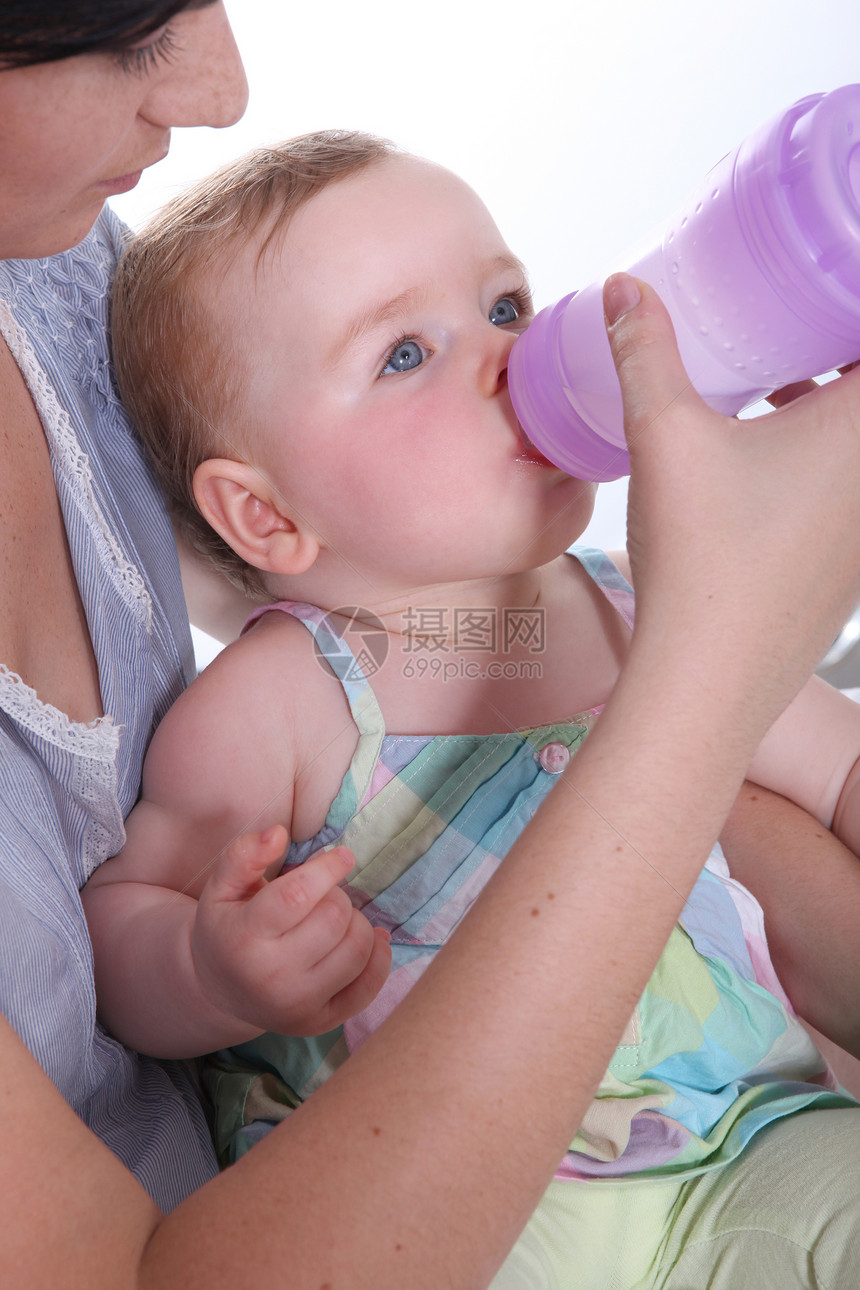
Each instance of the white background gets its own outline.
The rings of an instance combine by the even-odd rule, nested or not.
[[[341,127],[370,130],[454,169],[476,188],[490,208],[511,248],[529,267],[538,308],[623,263],[623,253],[664,220],[711,166],[763,120],[804,95],[860,80],[860,4],[852,0],[511,0],[230,0],[227,6],[248,73],[252,97],[244,120],[227,131],[177,131],[169,158],[146,174],[136,191],[112,200],[116,210],[134,226],[185,183],[253,146],[318,128]],[[624,545],[624,481],[600,489],[597,512],[585,539],[609,548]]]

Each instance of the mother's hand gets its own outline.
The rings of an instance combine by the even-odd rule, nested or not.
[[[637,599],[637,630],[633,649],[648,652],[669,649],[680,666],[697,668],[703,685],[740,686],[748,699],[750,726],[761,734],[815,667],[860,595],[860,371],[815,389],[761,417],[740,422],[712,411],[695,392],[681,363],[667,311],[653,289],[622,274],[607,281],[604,298],[610,340],[624,397],[628,443],[632,463],[628,519],[628,541]]]

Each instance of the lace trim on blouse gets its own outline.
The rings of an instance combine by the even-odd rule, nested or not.
[[[0,332],[8,345],[30,391],[50,444],[53,458],[72,481],[90,509],[95,533],[109,561],[125,599],[135,606],[148,625],[152,610],[150,597],[137,569],[126,560],[106,522],[93,490],[91,469],[86,454],[81,450],[67,414],[60,404],[25,335],[6,303],[0,300]],[[76,722],[55,707],[40,700],[36,692],[17,674],[0,663],[0,705],[11,717],[38,737],[70,753],[99,761],[115,762],[120,731],[110,716],[102,716],[89,723]]]
[[[151,630],[152,608],[151,599],[138,569],[128,561],[105,519],[94,490],[92,473],[87,455],[81,449],[67,413],[61,405],[25,334],[19,326],[7,304],[0,300],[0,329],[31,393],[51,447],[52,457],[64,474],[70,479],[91,515],[95,537],[115,575],[115,580],[124,600],[133,607],[146,626],[147,631]]]
[[[40,700],[36,692],[17,674],[0,663],[0,708],[14,720],[45,741],[70,753],[90,759],[107,761],[113,764],[118,746],[119,728],[108,714],[87,723],[74,721],[57,708]]]

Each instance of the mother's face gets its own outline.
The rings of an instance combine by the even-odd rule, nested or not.
[[[230,125],[242,115],[247,99],[247,88],[241,63],[223,6],[219,3],[185,9],[136,47],[122,53],[100,52],[0,72],[0,258],[44,256],[74,245],[87,234],[108,196],[134,188],[142,170],[167,155],[172,125]]]

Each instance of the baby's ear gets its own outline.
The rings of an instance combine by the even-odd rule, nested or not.
[[[251,464],[227,459],[207,459],[196,469],[193,482],[195,500],[206,521],[244,561],[263,571],[296,576],[311,567],[319,551],[319,542],[312,530],[301,520],[290,515],[287,503]]]

